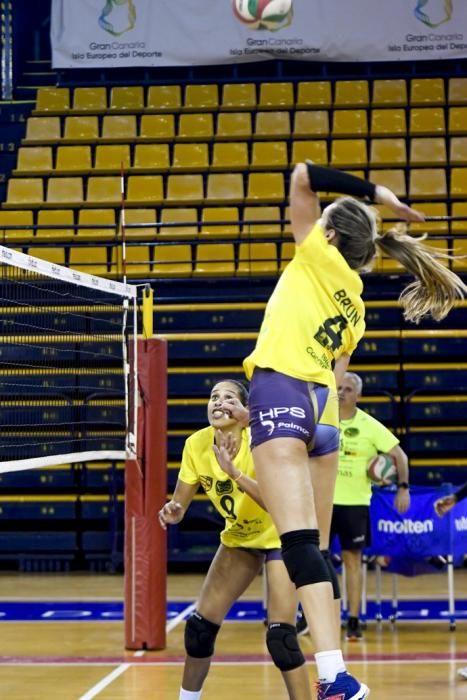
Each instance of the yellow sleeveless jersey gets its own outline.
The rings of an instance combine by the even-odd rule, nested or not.
[[[218,464],[213,448],[215,434],[213,427],[209,426],[191,435],[185,442],[179,475],[179,479],[188,484],[200,484],[217,510],[225,520],[225,527],[221,534],[221,541],[225,546],[268,549],[280,548],[280,541],[270,516],[246,494],[242,492],[236,482],[229,478]],[[234,460],[235,466],[251,478],[256,479],[252,455],[249,446],[250,438],[248,429],[242,431],[242,440],[239,452]]]
[[[338,472],[334,496],[334,505],[369,505],[371,498],[371,482],[367,475],[367,466],[370,459],[380,453],[387,453],[400,442],[386,427],[375,418],[358,408],[355,414],[351,419],[340,421],[340,443]]]
[[[255,349],[244,361],[243,367],[249,380],[256,366],[275,370],[295,378],[335,387],[333,368],[334,361],[343,353],[351,354],[365,331],[364,307],[361,297],[363,286],[359,274],[350,268],[337,248],[327,242],[322,225],[318,222],[303,242],[296,246],[295,255],[282,274],[268,303]]]

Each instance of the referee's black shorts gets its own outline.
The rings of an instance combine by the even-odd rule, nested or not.
[[[335,536],[338,536],[342,550],[361,550],[371,544],[371,531],[369,513],[369,506],[351,505],[334,505],[331,526],[331,543]]]

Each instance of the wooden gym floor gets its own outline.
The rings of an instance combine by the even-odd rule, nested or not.
[[[124,652],[122,622],[67,622],[37,621],[16,622],[0,621],[0,697],[10,700],[135,700],[177,700],[183,661],[183,618],[169,623],[168,648],[161,652]],[[467,700],[467,681],[457,678],[456,671],[461,666],[467,666],[467,620],[458,621],[456,632],[449,632],[448,622],[399,622],[395,625],[369,623],[363,642],[344,642],[344,652],[350,669],[371,687],[371,700],[392,700],[403,698],[410,700]],[[269,660],[264,641],[264,629],[261,623],[231,622],[224,625],[218,638],[216,659],[205,685],[203,700],[285,700],[286,696],[280,676]],[[122,600],[122,578],[118,576],[96,575],[76,575],[0,574],[0,603],[8,601],[97,601]],[[436,574],[414,579],[399,579],[399,598],[445,598],[446,575]],[[169,599],[186,602],[185,611],[197,596],[202,576],[169,576]],[[456,571],[456,593],[459,598],[467,598],[467,570]],[[259,578],[247,592],[246,598],[261,599],[261,582]],[[302,649],[311,659],[313,651],[310,637],[301,637]],[[384,596],[390,595],[388,582],[383,575]],[[310,663],[310,672],[313,678],[314,668]],[[370,575],[370,598],[373,583]]]

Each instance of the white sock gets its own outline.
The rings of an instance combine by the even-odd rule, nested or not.
[[[330,683],[334,682],[338,673],[346,671],[341,649],[315,653],[315,660],[317,665],[318,675],[320,682],[326,682]]]
[[[201,696],[202,690],[196,691],[192,691],[184,690],[182,687],[180,690],[179,700],[200,700]]]

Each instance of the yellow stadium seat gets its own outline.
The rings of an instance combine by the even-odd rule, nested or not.
[[[328,161],[327,142],[324,140],[316,140],[293,141],[292,151],[291,164],[292,165],[302,162],[308,159],[319,165],[327,165]]]
[[[185,92],[183,110],[192,112],[213,111],[217,110],[219,106],[218,87],[216,84],[200,84],[196,85],[186,85]]]
[[[11,178],[8,182],[6,207],[13,208],[43,203],[43,182],[41,178]]]
[[[33,223],[33,212],[25,210],[23,211],[10,211],[0,210],[0,239],[2,244],[19,241],[28,241],[32,239],[34,235],[34,231],[32,227]],[[9,226],[24,226],[29,226],[32,228],[16,229],[10,229]]]
[[[160,86],[150,86],[148,92],[147,99],[146,110],[150,112],[178,112],[181,108],[182,101],[181,94],[181,85],[162,85]]]
[[[332,103],[331,88],[331,83],[328,81],[314,81],[312,82],[299,82],[298,87],[297,94],[296,109],[309,109],[330,108]]]
[[[31,117],[27,119],[26,130],[26,136],[22,143],[54,144],[61,139],[60,117]]]
[[[170,169],[169,145],[165,143],[151,143],[149,144],[137,144],[134,151],[133,170],[144,172],[164,172]]]
[[[447,193],[446,172],[444,168],[431,168],[419,169],[411,167],[409,174],[409,195],[410,199],[443,199],[447,197]]]
[[[238,110],[251,110],[256,109],[256,83],[235,83],[233,84],[225,84],[223,87],[221,109],[233,111]]]
[[[452,262],[452,269],[456,272],[463,272],[467,271],[467,239],[459,239],[455,241],[455,255],[458,256]]]
[[[381,138],[371,140],[370,153],[370,163],[372,167],[380,167],[405,166],[407,162],[406,145],[405,139],[399,138]]]
[[[332,134],[334,136],[350,136],[367,135],[368,129],[367,110],[351,110],[343,109],[334,111]]]
[[[85,174],[89,173],[92,168],[91,149],[89,145],[79,145],[74,146],[58,146],[57,152],[55,172],[58,174],[68,174],[81,173]]]
[[[19,175],[36,174],[45,174],[50,172],[53,168],[52,157],[52,148],[48,146],[39,146],[37,147],[19,147],[18,152],[17,167],[14,172]]]
[[[410,104],[414,106],[433,104],[444,105],[445,101],[445,90],[443,78],[413,78],[410,82]]]
[[[406,114],[404,109],[397,109],[389,108],[387,109],[373,109],[371,113],[371,132],[372,136],[394,136],[405,135],[407,130]]]
[[[448,103],[451,105],[467,105],[467,77],[461,77],[455,78],[453,77],[449,79],[448,96]]]
[[[280,259],[280,271],[282,272],[286,266],[290,261],[293,257],[295,253],[295,243],[286,241],[282,243],[280,247],[281,248]]]
[[[131,142],[136,138],[136,116],[132,114],[124,114],[120,115],[103,116],[101,141],[108,141]]]
[[[223,140],[240,140],[252,138],[252,114],[245,112],[229,112],[225,113],[218,113],[217,122],[216,139]]]
[[[37,92],[36,108],[35,108],[34,113],[49,113],[62,114],[68,112],[70,108],[70,93],[68,88],[52,87],[40,87]]]
[[[153,273],[158,276],[163,277],[188,277],[192,275],[192,253],[190,244],[176,245],[159,245],[154,248],[154,258]]]
[[[444,137],[420,138],[416,137],[411,139],[410,148],[410,163],[412,167],[416,166],[445,165],[447,161],[446,146],[446,141]]]
[[[78,87],[74,89],[73,96],[73,111],[78,112],[88,112],[99,113],[107,111],[107,93],[105,87]]]
[[[75,231],[73,227],[74,221],[74,214],[73,210],[67,209],[62,210],[58,209],[45,209],[38,212],[37,225],[41,227],[36,230],[35,239],[39,241],[48,240],[72,240],[75,236]],[[53,226],[54,228],[45,228],[47,226]],[[65,228],[55,228],[62,225]],[[69,228],[65,227],[72,226]]]
[[[257,203],[259,204],[264,203],[283,202],[285,200],[284,177],[282,173],[250,173],[248,179],[248,189],[245,201],[252,204]]]
[[[92,246],[86,245],[84,246],[71,246],[69,253],[69,266],[74,269],[93,275],[106,275],[108,271],[108,248],[104,246]]]
[[[169,224],[169,226],[162,226],[158,229],[160,235],[177,239],[189,238],[194,239],[198,237],[198,217],[196,208],[163,208],[160,220],[162,224]]]
[[[260,275],[277,275],[278,271],[277,246],[272,242],[264,242],[262,243],[241,243],[239,247],[239,257],[237,271],[237,276]]]
[[[182,172],[196,172],[200,171],[204,172],[208,169],[209,165],[208,145],[205,143],[180,143],[174,145],[172,164],[172,170]]]
[[[214,135],[214,126],[213,115],[210,113],[202,113],[198,114],[181,114],[179,120],[178,132],[176,138],[180,140],[197,141],[204,141],[212,139]]]
[[[290,218],[290,207],[286,206],[284,209],[283,215],[283,219],[289,223],[283,223],[283,237],[288,238],[294,237],[293,236],[293,235]]]
[[[363,139],[333,139],[331,146],[331,166],[336,168],[359,167],[365,167],[368,161],[366,141]]]
[[[335,83],[335,90],[334,107],[368,107],[369,103],[369,89],[367,80],[337,80]]]
[[[369,175],[369,180],[377,184],[383,185],[390,188],[398,197],[406,197],[406,186],[404,169],[378,169],[376,170],[370,170]]]
[[[243,211],[243,220],[246,222],[267,221],[272,223],[244,223],[242,226],[242,237],[281,237],[281,215],[279,206],[264,206],[254,207],[246,206]]]
[[[234,251],[234,246],[230,243],[218,243],[212,244],[206,243],[199,243],[196,247],[196,252],[194,274],[196,276],[234,276],[235,272]]]
[[[165,142],[174,140],[175,136],[175,120],[173,114],[150,114],[141,116],[139,139],[143,140],[159,142]]]
[[[128,177],[127,186],[127,194],[126,201],[130,206],[137,205],[153,205],[159,204],[164,200],[163,191],[163,181],[161,175],[132,175]]]
[[[410,110],[410,133],[412,136],[421,135],[437,135],[445,132],[445,120],[443,108],[439,107],[429,108],[414,108]]]
[[[467,165],[467,137],[460,137],[450,137],[450,153],[449,160],[451,165]]]
[[[420,223],[410,223],[410,232],[414,235],[422,235],[425,233],[432,235],[449,235],[449,226],[448,221],[425,221]],[[447,204],[444,202],[417,202],[416,209],[424,213],[426,217],[447,217]]]
[[[46,200],[48,205],[55,205],[72,206],[83,203],[83,181],[81,177],[57,177],[55,178],[49,178],[47,185],[47,198]]]
[[[157,234],[157,230],[155,224],[157,220],[157,214],[155,209],[151,208],[127,208],[125,211],[125,234],[126,238],[136,240],[154,240]],[[138,228],[131,227],[134,224],[151,224],[154,223],[154,226],[146,226]]]
[[[296,111],[294,117],[294,123],[293,138],[310,138],[321,137],[329,135],[329,115],[328,111],[322,110],[312,110],[308,111]]]
[[[450,135],[463,135],[467,134],[467,107],[450,107],[449,110],[449,119],[448,130]]]
[[[451,217],[467,217],[467,208],[467,202],[453,202],[451,209]],[[458,234],[467,234],[467,218],[466,220],[460,221],[451,221],[451,232],[454,236]],[[458,243],[464,244],[467,253],[467,239],[454,239],[452,244],[453,248],[453,254],[458,255]],[[464,269],[467,269],[467,258],[464,262]]]
[[[405,106],[408,104],[407,85],[405,80],[399,79],[378,79],[373,81],[373,86],[372,105],[375,107]]]
[[[207,187],[206,204],[217,203],[221,204],[226,203],[242,202],[244,198],[244,187],[242,174],[238,173],[214,173],[208,175]]]
[[[144,91],[142,86],[136,86],[126,87],[116,86],[111,89],[110,106],[110,111],[115,112],[128,112],[126,111],[137,112],[144,109]]]
[[[255,138],[262,139],[276,138],[285,137],[285,138],[290,137],[290,116],[288,112],[278,111],[274,111],[270,112],[256,112]]]
[[[238,237],[240,232],[239,223],[239,212],[237,207],[210,207],[202,209],[202,220],[200,236],[205,237],[219,238],[228,237]],[[229,222],[227,223],[219,223],[221,222]]]
[[[294,105],[294,99],[293,86],[291,82],[279,82],[275,83],[261,83],[260,86],[258,109],[291,109]]]
[[[105,176],[101,177],[97,176],[92,176],[88,178],[86,203],[92,205],[96,204],[113,205],[121,204],[122,195],[121,188],[121,180],[120,176]]]
[[[117,228],[115,210],[111,209],[81,209],[79,213],[78,222],[81,228],[78,229],[78,235],[81,240],[111,240],[116,238],[117,232]],[[112,226],[112,228],[107,228],[108,226]],[[102,224],[105,228],[101,228]],[[91,226],[94,228],[87,228]]]
[[[451,177],[450,194],[451,198],[458,199],[467,199],[467,168],[451,168]]]
[[[167,193],[165,201],[172,204],[184,205],[185,203],[194,204],[200,204],[203,200],[203,176],[200,174],[183,174],[181,175],[170,175],[167,179]]]
[[[377,247],[376,256],[373,264],[372,271],[379,273],[403,273],[405,269],[398,261],[391,257],[387,257],[383,255],[381,251]]]
[[[128,245],[126,248],[125,272],[128,277],[133,278],[144,278],[150,276],[152,268],[151,259],[151,250],[150,246],[144,245]],[[123,264],[121,258],[121,247],[118,250],[118,266],[123,272]]]
[[[130,166],[130,148],[128,144],[116,144],[114,145],[97,145],[95,152],[95,160],[94,171],[97,173],[116,172],[120,173],[123,169],[126,173]]]
[[[282,169],[288,167],[287,142],[266,141],[268,142],[257,142],[253,144],[251,163],[251,168],[261,170],[263,169],[272,170]]]
[[[214,144],[212,157],[211,170],[216,171],[231,170],[247,170],[249,166],[248,151],[248,146],[246,142],[220,142]]]
[[[65,265],[65,252],[63,247],[28,247],[28,255],[45,260],[52,263],[60,265]]]
[[[97,116],[92,116],[82,115],[84,116],[67,117],[65,121],[65,125],[63,141],[72,142],[91,142],[95,141],[99,138],[98,125],[98,120]]]

